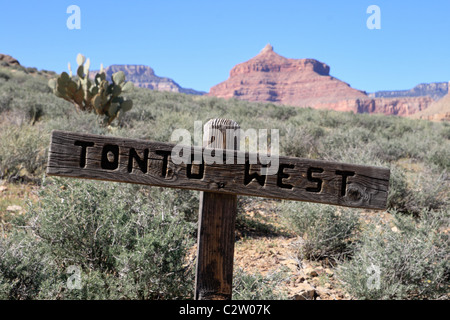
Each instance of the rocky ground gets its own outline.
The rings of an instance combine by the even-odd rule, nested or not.
[[[275,237],[271,238],[262,238],[245,240],[236,244],[235,259],[235,268],[239,268],[248,273],[258,273],[265,275],[282,270],[287,271],[288,275],[285,280],[280,286],[279,290],[284,290],[290,299],[303,300],[332,300],[351,299],[351,297],[338,288],[333,269],[328,266],[323,266],[319,263],[310,262],[299,260],[296,250],[301,239],[294,237],[290,238],[282,237]]]
[[[333,268],[329,261],[315,262],[299,259],[299,250],[301,246],[302,238],[287,230],[274,208],[276,201],[264,199],[257,204],[253,203],[244,204],[246,224],[258,226],[258,221],[261,232],[256,227],[252,230],[246,230],[242,223],[238,217],[237,229],[238,239],[235,245],[235,268],[250,274],[258,273],[265,276],[273,273],[283,271],[287,273],[285,279],[279,286],[278,290],[284,290],[289,299],[306,300],[333,300],[352,299],[339,286],[334,274]],[[265,224],[266,228],[260,228]]]
[[[299,300],[351,300],[351,296],[341,289],[334,273],[333,266],[329,261],[314,262],[299,258],[299,250],[303,239],[287,229],[274,208],[277,200],[264,199],[256,202],[251,200],[243,204],[242,211],[238,215],[236,226],[236,239],[234,257],[234,271],[241,271],[251,275],[258,274],[269,278],[273,275],[279,273],[283,274],[283,279],[279,281],[274,291],[283,292],[288,299]],[[189,260],[194,261],[197,248],[195,244],[189,253]]]

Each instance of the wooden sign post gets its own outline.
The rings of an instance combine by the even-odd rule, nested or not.
[[[234,257],[235,227],[235,222],[237,211],[237,196],[234,194],[228,194],[209,192],[200,192],[200,199],[197,250],[197,264],[195,286],[195,299],[200,300],[230,300],[232,291],[233,261]],[[238,124],[231,120],[218,119],[207,122],[204,127],[204,136],[203,147],[208,146],[219,149],[239,150],[239,138],[227,141],[226,129],[234,130],[239,129]],[[222,181],[222,187],[226,186],[225,181]],[[218,136],[222,137],[222,140],[214,138]]]
[[[260,159],[248,153],[239,150],[239,138],[226,141],[226,129],[237,129],[240,127],[232,120],[216,119],[208,122],[205,126],[204,147],[188,147],[192,161],[179,163],[171,158],[174,144],[60,131],[52,131],[47,171],[48,175],[124,182],[163,187],[190,189],[201,191],[200,204],[195,299],[231,299],[234,246],[234,229],[237,207],[237,195],[243,195],[322,203],[359,208],[384,209],[387,201],[390,171],[386,168],[366,166],[280,156],[276,175],[261,175],[260,170],[264,165],[260,163],[251,163],[248,159]],[[223,157],[228,159],[225,163],[211,163],[203,161],[205,153],[211,154],[223,150]],[[223,140],[214,140],[219,135]]]

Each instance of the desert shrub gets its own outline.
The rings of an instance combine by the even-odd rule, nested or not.
[[[402,158],[409,157],[411,156],[406,149],[404,141],[397,139],[392,140],[392,139],[386,140],[388,139],[377,139],[375,143],[372,144],[372,152],[376,158],[386,162],[392,162]]]
[[[405,211],[413,214],[417,216],[424,210],[437,210],[445,207],[449,204],[450,188],[450,184],[445,173],[440,174],[436,174],[427,169],[426,169],[412,179],[408,188],[409,192],[406,202]]]
[[[286,220],[288,226],[303,238],[299,248],[300,257],[312,260],[318,260],[327,258],[332,261],[341,259],[352,254],[353,250],[352,243],[354,241],[359,229],[359,221],[355,209],[339,208],[335,206],[311,203],[292,202],[284,201],[280,207],[281,213]]]
[[[16,222],[22,231],[22,238],[18,237],[16,247],[21,243],[22,239],[33,239],[32,246],[38,249],[18,251],[25,261],[32,261],[24,267],[26,274],[30,274],[41,265],[34,267],[35,263],[42,261],[55,268],[44,278],[28,278],[24,280],[15,276],[20,270],[7,259],[2,259],[2,264],[7,264],[12,271],[6,273],[1,269],[2,283],[24,282],[25,287],[38,288],[26,296],[10,294],[6,285],[2,286],[4,295],[12,298],[61,299],[171,299],[191,297],[193,280],[191,269],[185,260],[186,251],[192,240],[188,237],[190,226],[180,217],[168,212],[163,216],[159,210],[168,205],[161,200],[150,197],[146,188],[115,183],[89,182],[74,180],[57,179],[56,183],[47,185],[42,191],[40,203],[31,207],[26,217],[19,218]],[[81,275],[81,288],[69,290],[67,283],[70,275],[67,270],[71,265],[79,268]],[[30,255],[34,255],[40,251],[39,258],[35,262]],[[11,250],[7,249],[9,256]]]
[[[4,93],[1,95],[0,96],[0,114],[5,111],[6,111],[10,110],[11,102],[13,99],[12,94],[8,94]]]
[[[21,126],[4,126],[0,132],[0,179],[19,180],[25,178],[35,178],[43,173],[45,162],[46,164],[46,148],[48,145],[48,137],[43,130],[35,127],[23,125]]]
[[[30,92],[38,92],[42,94],[49,94],[51,93],[51,89],[40,79],[28,78],[26,82],[23,84],[27,91],[28,90]]]
[[[325,135],[321,140],[322,148],[319,151],[320,157],[329,160],[340,161],[344,161],[350,157],[360,157],[359,154],[369,154],[372,161],[376,159],[373,155],[371,148],[368,145],[372,139],[370,131],[360,127],[356,127],[347,129],[341,128],[334,128],[332,134]]]
[[[442,127],[439,132],[440,132],[441,137],[442,137],[447,140],[450,140],[450,124],[449,124],[445,122],[442,125]]]
[[[450,251],[448,234],[450,211],[448,209],[439,211],[427,211],[422,213],[419,221],[415,221],[412,217],[398,214],[394,214],[394,224],[379,221],[372,223],[370,228],[363,233],[361,240],[352,259],[339,266],[337,274],[345,289],[353,296],[359,299],[436,299],[445,298],[449,291],[450,269]]]
[[[102,120],[98,115],[91,113],[84,113],[68,112],[65,116],[52,118],[45,122],[45,126],[47,131],[55,130],[59,130],[70,131],[81,133],[89,133],[93,134],[104,135],[109,132],[108,129],[100,124]]]
[[[347,122],[349,117],[352,117],[352,115],[348,113],[344,113],[334,112],[330,110],[321,110],[318,112],[316,112],[311,109],[309,111],[310,115],[309,116],[311,120],[312,120],[314,116],[314,122],[319,124],[320,126],[324,127],[333,128],[337,128],[341,126]]]
[[[280,300],[287,299],[287,293],[281,289],[282,283],[286,280],[286,276],[285,272],[281,271],[270,273],[264,276],[260,274],[250,274],[245,272],[241,269],[234,271],[232,299],[237,300]]]
[[[47,280],[49,275],[54,271],[51,262],[47,260],[37,242],[31,237],[19,230],[15,229],[6,236],[5,232],[0,232],[0,299],[30,299],[38,295],[41,287]]]
[[[322,128],[313,126],[307,126],[303,125],[303,126],[296,128],[292,126],[285,127],[280,133],[280,152],[285,155],[294,157],[311,158],[316,158],[319,152],[320,147],[319,142],[320,138],[325,134]]]
[[[442,148],[442,146],[438,147],[440,148],[437,147],[432,150],[429,153],[427,160],[437,166],[443,170],[450,172],[450,150],[445,148]]]
[[[406,134],[413,131],[413,129],[411,125],[411,120],[402,118],[398,119],[396,119],[389,121],[389,124],[382,132],[383,135],[388,138],[397,137],[402,137]]]
[[[3,111],[9,111],[8,114],[1,114],[6,118],[5,122],[18,124],[33,123],[45,117],[55,118],[63,116],[67,113],[69,103],[59,99],[52,94],[46,83],[45,79],[30,77],[24,77],[17,73],[12,75],[9,81],[0,86],[0,113]]]
[[[376,114],[359,114],[350,118],[348,123],[352,127],[360,127],[364,128],[369,131],[375,132],[379,131],[383,131],[390,126],[392,122],[390,118],[382,115]]]
[[[445,173],[439,174],[433,173],[430,169],[425,169],[421,174],[412,175],[408,178],[404,170],[394,165],[390,166],[391,172],[389,184],[389,190],[387,202],[387,208],[395,210],[399,212],[411,214],[417,216],[424,210],[434,210],[447,207],[449,201],[450,184],[446,178]]]
[[[1,71],[0,72],[0,79],[5,80],[3,81],[8,81],[10,79],[10,75],[8,73]]]
[[[267,111],[269,119],[276,119],[284,121],[296,115],[297,113],[296,108],[292,107],[287,107],[281,108],[278,106],[270,103],[266,105],[268,109]]]
[[[34,104],[27,110],[28,112],[27,116],[30,120],[31,124],[33,125],[42,118],[42,117],[44,113],[44,106],[41,104]]]
[[[161,214],[166,214],[178,216],[188,222],[197,223],[198,219],[199,199],[199,191],[191,190],[152,187],[149,191],[149,197],[162,205],[158,209]]]
[[[390,172],[389,189],[387,201],[387,209],[396,209],[400,211],[406,211],[406,205],[409,194],[408,186],[407,185],[406,176],[403,170],[395,165],[390,167]]]
[[[27,67],[26,70],[28,73],[36,73],[38,72],[37,68],[33,67]]]

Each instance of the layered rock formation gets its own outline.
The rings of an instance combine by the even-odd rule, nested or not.
[[[357,113],[362,113],[366,112],[401,115],[408,115],[426,109],[433,101],[431,97],[398,98],[383,98],[377,99],[371,98],[363,91],[351,88],[349,84],[337,79],[330,75],[330,67],[326,64],[313,59],[288,59],[274,52],[272,46],[268,44],[258,55],[246,62],[237,65],[231,70],[229,79],[211,88],[208,95],[226,98],[233,98],[250,101],[271,102],[302,107],[309,107],[321,109],[331,109],[341,111],[351,111]]]
[[[289,59],[281,56],[274,52],[272,45],[267,45],[257,56],[246,62],[237,65],[231,70],[229,79],[211,88],[209,94],[213,96],[228,98],[234,97],[239,99],[251,101],[269,101],[305,107],[312,106],[319,103],[325,104],[351,98],[355,99],[368,97],[365,93],[352,88],[347,84],[329,75],[330,67],[323,63],[313,59]]]
[[[110,81],[112,74],[119,71],[123,71],[126,76],[126,80],[132,82],[136,86],[150,89],[160,91],[165,91],[178,92],[188,94],[202,95],[205,92],[195,91],[197,90],[183,88],[179,85],[173,80],[169,78],[157,76],[152,68],[148,66],[142,65],[112,65],[104,69],[106,73],[108,81]],[[98,71],[92,71],[89,76],[93,78]]]
[[[387,115],[391,115],[408,116],[420,111],[427,109],[434,101],[431,97],[409,97],[405,98],[378,98],[372,99],[368,98],[358,99],[347,99],[329,103],[318,103],[312,106],[317,109],[330,109],[338,111],[351,111],[355,113],[379,113]]]
[[[449,89],[448,82],[436,82],[432,83],[424,83],[420,84],[409,90],[380,91],[375,92],[368,95],[374,98],[383,97],[387,98],[410,97],[429,96],[435,100],[439,100],[447,94]]]

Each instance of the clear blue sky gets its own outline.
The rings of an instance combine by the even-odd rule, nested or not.
[[[68,60],[75,66],[75,58],[79,51],[91,59],[91,69],[98,69],[101,64],[143,64],[151,66],[157,75],[171,78],[184,87],[207,91],[212,86],[227,79],[232,67],[253,57],[268,43],[272,44],[276,52],[288,58],[313,58],[330,65],[332,75],[348,83],[355,88],[369,92],[380,90],[408,89],[421,82],[450,81],[450,1],[351,0],[335,1],[315,0],[301,1],[229,0],[225,1],[209,0],[199,1],[181,0],[149,1],[139,0],[117,1],[31,1],[4,1],[0,7],[0,52],[12,55],[23,65],[60,72],[66,70]],[[370,15],[366,12],[368,6],[375,4],[381,8],[381,30],[369,30],[365,24]],[[66,25],[69,15],[66,11],[71,4],[80,6],[81,13],[81,30],[69,30]]]

